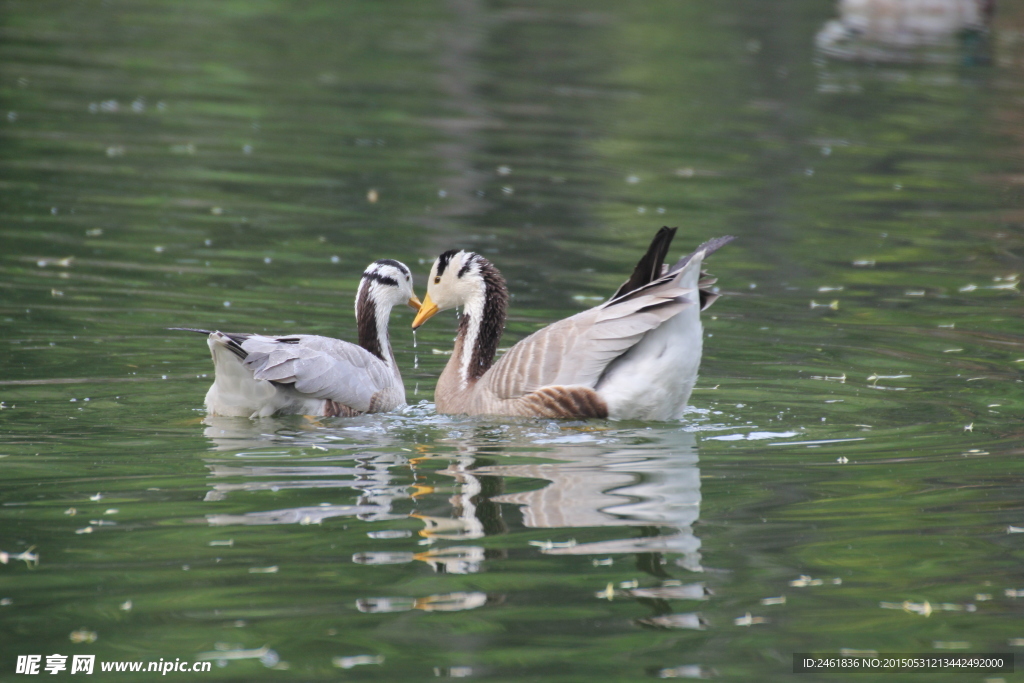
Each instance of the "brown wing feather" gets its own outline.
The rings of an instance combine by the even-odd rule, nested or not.
[[[608,407],[604,400],[591,388],[579,386],[546,386],[523,396],[521,402],[531,415],[549,418],[608,418]]]

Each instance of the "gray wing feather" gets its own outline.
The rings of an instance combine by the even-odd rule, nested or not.
[[[497,362],[487,374],[491,390],[502,399],[516,398],[548,385],[579,385],[595,387],[609,364],[640,341],[644,335],[690,306],[699,305],[703,311],[718,296],[700,288],[712,285],[714,280],[703,278],[700,268],[704,258],[735,238],[727,236],[709,240],[670,267],[663,265],[658,279],[616,297],[598,306],[548,326],[519,342]]]
[[[374,355],[357,345],[340,340],[313,335],[294,335],[280,338],[252,335],[241,344],[248,355],[243,363],[252,370],[255,378],[285,384],[292,384],[297,391],[317,398],[330,399],[364,412],[369,410],[373,395],[393,383],[393,376],[388,366]]]
[[[491,389],[501,398],[515,398],[549,385],[580,385],[594,387],[609,363],[640,341],[645,334],[693,303],[685,295],[686,290],[676,289],[676,296],[650,296],[624,297],[607,308],[597,307],[545,327],[517,344],[499,360],[488,374]]]

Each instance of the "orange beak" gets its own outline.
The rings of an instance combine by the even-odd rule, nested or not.
[[[407,301],[408,306],[415,311],[419,311],[422,305],[421,301],[414,295]]]
[[[439,308],[432,300],[428,292],[424,298],[424,300],[419,308],[411,327],[415,330],[427,320],[439,312]]]

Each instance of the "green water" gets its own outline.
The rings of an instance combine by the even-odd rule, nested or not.
[[[1024,644],[1024,499],[1021,274],[1024,236],[1021,189],[1024,4],[1000,3],[984,60],[953,50],[946,64],[840,62],[815,53],[814,37],[836,8],[811,0],[687,2],[368,2],[9,0],[0,25],[0,545],[0,679],[13,679],[18,654],[95,654],[98,661],[212,660],[213,672],[180,679],[413,681],[462,676],[491,681],[624,681],[704,675],[726,680],[846,680],[846,675],[793,675],[793,652],[1020,652]],[[213,371],[202,337],[165,331],[168,326],[356,337],[351,303],[361,269],[374,258],[398,258],[413,267],[421,297],[430,261],[444,248],[475,248],[496,263],[509,280],[513,306],[504,345],[610,295],[661,224],[681,226],[673,256],[717,234],[739,237],[708,263],[725,295],[707,314],[703,373],[683,422],[660,424],[438,417],[430,400],[455,328],[444,315],[411,336],[409,311],[396,311],[391,331],[411,406],[396,414],[347,419],[210,419],[201,408]],[[883,676],[885,680],[1015,680],[1016,675],[962,673]],[[130,680],[132,675],[96,672],[96,680]]]

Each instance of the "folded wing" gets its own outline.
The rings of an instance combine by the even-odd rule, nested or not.
[[[358,345],[331,338],[313,335],[295,335],[283,337],[271,337],[260,335],[251,335],[240,341],[240,346],[247,353],[243,363],[252,371],[255,379],[293,385],[297,391],[318,398],[329,399],[363,412],[370,410],[374,395],[393,381],[391,370],[378,358]]]

